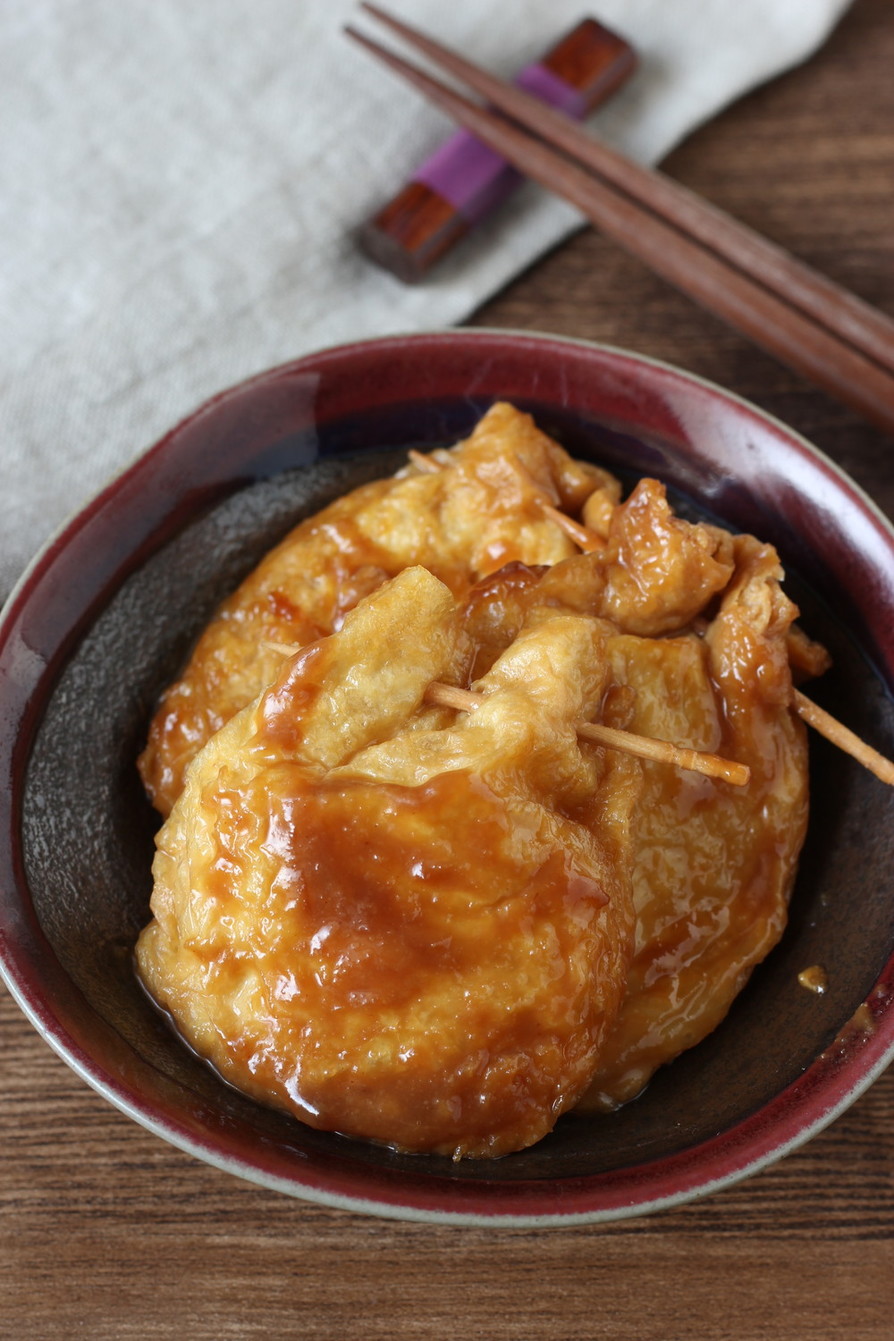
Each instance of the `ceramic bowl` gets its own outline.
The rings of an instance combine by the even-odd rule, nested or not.
[[[299,517],[363,480],[391,471],[409,447],[452,442],[464,434],[494,399],[505,398],[528,410],[575,455],[596,459],[628,479],[655,474],[687,505],[777,545],[808,631],[831,647],[835,668],[811,689],[818,700],[886,754],[894,753],[894,530],[848,478],[798,436],[745,402],[674,368],[616,350],[528,334],[458,331],[383,340],[328,350],[266,373],[217,397],[166,436],[83,510],[34,562],[6,607],[0,631],[0,944],[5,981],[36,1028],[87,1082],[149,1129],[204,1160],[266,1186],[332,1205],[406,1218],[519,1225],[608,1220],[686,1201],[744,1176],[808,1138],[845,1108],[894,1056],[894,793],[818,738],[812,741],[812,819],[784,939],[753,975],[720,1029],[657,1075],[641,1098],[611,1116],[562,1118],[553,1134],[532,1149],[491,1163],[408,1156],[310,1129],[255,1104],[226,1085],[170,1033],[135,983],[131,948],[147,916],[154,823],[133,766],[156,695],[178,668],[212,608]],[[828,989],[820,996],[799,986],[798,972],[818,963],[826,970]]]

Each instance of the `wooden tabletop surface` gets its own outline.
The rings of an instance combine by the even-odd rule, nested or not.
[[[677,1338],[889,1341],[894,1334],[894,1067],[825,1132],[775,1166],[703,1202],[602,1227],[492,1231],[376,1220],[303,1203],[242,1183],[166,1145],[108,1106],[53,1055],[0,988],[0,1335],[4,1338],[187,1338],[300,1337],[315,1338],[614,1338],[672,1341]],[[754,93],[695,135],[667,162],[669,172],[894,315],[894,9],[890,0],[858,0],[826,47],[803,68]],[[476,324],[535,329],[609,342],[671,361],[731,388],[793,425],[844,467],[894,517],[894,444],[707,316],[589,230],[558,248],[476,316]]]

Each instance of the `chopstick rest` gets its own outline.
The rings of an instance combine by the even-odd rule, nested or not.
[[[514,193],[524,180],[524,175],[507,164],[505,159],[466,130],[453,133],[388,203],[360,227],[358,244],[369,257],[406,283],[416,283],[482,220]],[[634,72],[638,58],[628,41],[590,17],[580,22],[538,61],[525,67],[515,80],[516,85],[568,116],[579,121],[613,95]]]

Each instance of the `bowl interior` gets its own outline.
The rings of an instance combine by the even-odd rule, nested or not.
[[[296,373],[282,370],[222,398],[176,432],[113,489],[74,539],[63,536],[17,599],[46,665],[36,675],[19,729],[20,889],[31,919],[18,944],[29,991],[41,999],[48,1032],[95,1084],[98,1074],[119,1101],[158,1129],[175,1128],[196,1149],[299,1192],[321,1171],[374,1200],[377,1188],[425,1188],[438,1205],[439,1188],[477,1185],[479,1195],[522,1184],[533,1197],[552,1180],[616,1178],[705,1146],[778,1098],[822,1056],[884,972],[894,946],[894,793],[815,736],[811,743],[811,822],[784,940],[753,976],[720,1029],[657,1075],[640,1099],[612,1116],[566,1117],[539,1146],[493,1163],[409,1156],[312,1130],[251,1102],[223,1082],[175,1036],[139,988],[132,969],[133,942],[147,919],[155,818],[141,791],[134,765],[157,694],[174,675],[215,605],[296,521],[357,484],[396,469],[408,447],[455,442],[497,396],[514,400],[576,455],[598,461],[629,479],[652,473],[667,481],[682,507],[770,539],[780,549],[805,628],[831,648],[835,667],[810,694],[884,752],[893,754],[892,651],[878,627],[880,590],[891,628],[894,578],[879,579],[876,532],[884,527],[845,481],[776,425],[703,385],[611,352],[483,334],[466,342],[486,354],[486,374],[469,381],[470,359],[447,340],[420,386],[393,371],[394,356],[412,342],[382,342],[377,354],[322,356]],[[798,985],[799,971],[823,964],[829,989],[819,996]],[[562,362],[580,364],[581,392],[561,378]],[[58,619],[59,583],[69,583],[68,614]],[[132,521],[141,493],[149,509],[135,532]],[[84,570],[86,544],[105,561]]]

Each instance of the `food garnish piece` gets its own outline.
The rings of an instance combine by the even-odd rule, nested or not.
[[[424,703],[429,683],[466,681],[470,654],[450,591],[424,569],[410,568],[361,602],[336,633],[296,653],[272,685],[210,740],[188,770],[185,788],[159,835],[151,922],[136,947],[141,978],[194,1048],[240,1089],[315,1126],[413,1151],[490,1158],[537,1142],[585,1090],[622,1001],[633,940],[631,818],[642,777],[638,762],[579,743],[574,723],[599,711],[608,670],[602,624],[575,613],[551,611],[521,629],[476,686],[481,702],[474,715]]]

